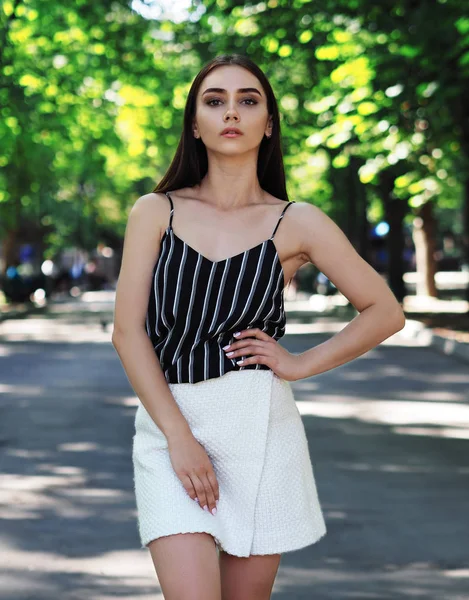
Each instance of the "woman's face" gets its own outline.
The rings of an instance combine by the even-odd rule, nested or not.
[[[196,101],[196,112],[193,129],[196,134],[204,143],[207,149],[228,154],[239,154],[258,147],[263,139],[264,134],[270,134],[272,121],[268,114],[266,95],[257,78],[249,71],[237,65],[229,65],[215,68],[204,80],[199,89]],[[243,134],[232,138],[222,136],[222,131],[227,127],[237,127]],[[241,89],[247,89],[242,93]]]

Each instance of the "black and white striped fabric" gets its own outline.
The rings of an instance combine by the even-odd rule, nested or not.
[[[286,210],[294,202],[288,202],[283,211],[270,238],[239,254],[214,262],[199,253],[175,234],[172,228],[174,206],[170,194],[166,193],[171,205],[169,225],[162,237],[159,256],[152,273],[152,282],[146,318],[146,330],[155,350],[168,383],[193,383],[221,376],[230,371],[248,369],[270,369],[265,364],[240,365],[236,364],[242,357],[228,358],[222,347],[237,340],[232,333],[249,328],[258,328],[277,340],[285,334],[285,320],[283,290],[285,285],[283,269],[273,238]]]

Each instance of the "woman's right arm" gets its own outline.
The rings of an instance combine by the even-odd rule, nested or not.
[[[118,354],[130,383],[135,392],[151,417],[168,439],[186,435],[190,432],[188,424],[172,396],[161,367],[145,328],[145,321],[150,291],[152,271],[160,251],[161,224],[169,210],[169,202],[158,194],[148,194],[139,198],[130,210],[124,240],[122,261],[116,289],[112,343]],[[168,205],[165,212],[164,200]]]
[[[169,388],[159,361],[145,327],[153,268],[160,252],[160,241],[165,223],[169,220],[169,202],[164,194],[152,193],[139,197],[130,211],[125,233],[122,260],[116,291],[112,343],[118,354],[130,384],[150,416],[168,440],[173,468],[191,497],[198,497],[201,505],[207,504],[211,510],[219,496],[218,486],[211,462],[203,448],[194,437]]]

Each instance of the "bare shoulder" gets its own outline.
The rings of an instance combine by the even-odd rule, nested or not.
[[[319,207],[308,202],[298,202],[295,207],[289,208],[294,210],[294,222],[302,252],[308,260],[325,273],[331,263],[338,264],[344,266],[349,262],[354,265],[364,262],[358,254],[343,230]]]
[[[308,262],[310,262],[311,258],[308,252],[308,244],[305,242],[311,237],[312,229],[316,224],[315,213],[316,207],[306,202],[294,201],[285,212],[284,224],[281,226],[286,230],[285,233],[290,240],[290,244],[293,251],[292,253],[296,256],[300,266]],[[277,199],[277,204],[284,204],[286,209],[287,204],[285,200]]]
[[[153,269],[159,256],[162,233],[166,226],[170,209],[169,202],[164,194],[152,192],[139,197],[132,206],[129,213],[125,232],[121,265],[116,289],[113,336],[119,333],[144,327],[146,311],[152,278]]]
[[[170,206],[169,200],[164,193],[150,192],[139,197],[132,206],[129,214],[129,218],[142,224],[142,226],[151,228],[152,231],[163,232],[169,222]]]
[[[337,247],[346,245],[348,250],[353,249],[344,233],[340,228],[322,209],[315,205],[308,202],[296,202],[289,210],[292,226],[298,234],[298,237],[302,252],[308,261],[316,264],[320,261],[321,256],[324,252],[330,250],[331,244]]]
[[[178,201],[178,199],[185,200],[200,200],[199,195],[195,187],[186,186],[182,188],[171,190],[169,194],[173,200]],[[165,202],[168,202],[167,197]]]

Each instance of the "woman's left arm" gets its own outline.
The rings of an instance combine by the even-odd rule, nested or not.
[[[347,326],[328,340],[298,355],[301,378],[305,378],[327,371],[350,361],[363,354],[403,328],[405,324],[405,317],[400,304],[380,274],[375,270],[358,254],[341,229],[319,207],[306,203],[297,203],[300,209],[296,213],[297,227],[301,240],[302,251],[315,266],[328,277],[335,286],[351,303],[359,313]]]

